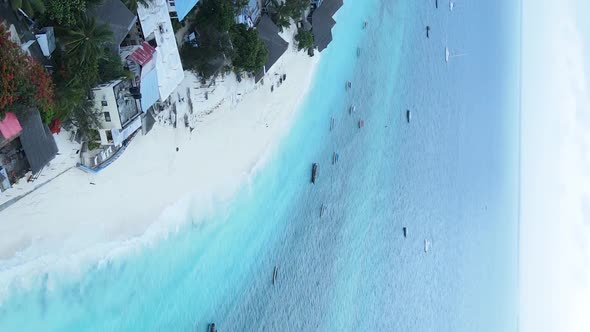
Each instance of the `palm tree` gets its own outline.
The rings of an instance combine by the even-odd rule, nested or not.
[[[83,16],[78,20],[76,25],[69,29],[60,31],[64,34],[60,38],[64,44],[67,54],[71,56],[75,56],[80,63],[83,64],[91,59],[98,59],[102,57],[104,53],[105,44],[112,42],[112,33],[106,24],[97,25],[94,17],[89,17]]]
[[[20,8],[29,16],[34,17],[36,13],[41,14],[45,12],[45,6],[43,0],[10,0],[11,8],[16,11]]]
[[[272,0],[269,10],[271,14],[271,18],[278,27],[281,32],[283,29],[289,27],[291,23],[290,20],[290,13],[288,7],[284,3],[280,3],[276,0]]]
[[[146,8],[149,6],[152,0],[123,0],[124,4],[128,7],[128,9],[134,12],[137,10],[139,4]]]

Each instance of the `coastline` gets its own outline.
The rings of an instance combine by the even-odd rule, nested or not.
[[[201,211],[199,216],[206,216],[218,203],[230,200],[265,163],[292,126],[314,79],[320,55],[311,58],[304,52],[297,52],[292,42],[289,49],[265,76],[263,85],[255,85],[252,78],[244,79],[238,85],[234,74],[229,74],[209,92],[207,100],[202,100],[202,90],[193,88],[197,85],[195,76],[187,72],[185,79],[173,95],[174,100],[189,88],[195,112],[190,116],[194,131],[186,127],[157,124],[147,136],[137,136],[119,159],[99,174],[88,174],[78,169],[71,169],[0,213],[0,297],[14,282],[25,283],[24,277],[32,278],[50,269],[60,269],[60,258],[67,266],[82,261],[98,261],[133,244],[150,243],[176,230],[188,221],[188,209]],[[187,111],[185,102],[177,103],[178,116]],[[291,40],[295,31],[294,26],[283,34],[285,40]],[[287,79],[277,88],[278,75],[287,74]],[[82,213],[72,213],[72,204]],[[274,92],[270,90],[271,83],[275,85]]]

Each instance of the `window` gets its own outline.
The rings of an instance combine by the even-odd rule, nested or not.
[[[107,141],[110,143],[114,142],[113,141],[112,131],[111,130],[107,130],[105,131],[106,135]]]
[[[102,106],[108,106],[108,104],[106,100],[102,100],[101,102]]]
[[[104,113],[103,112],[104,116],[106,122],[111,122],[111,117],[109,112],[105,112]]]

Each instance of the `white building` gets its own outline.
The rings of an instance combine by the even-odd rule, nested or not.
[[[102,145],[113,145],[119,147],[130,136],[141,127],[141,109],[139,103],[139,92],[135,90],[130,80],[124,80],[118,79],[98,86],[93,89],[94,109],[100,113],[101,125],[97,129],[99,133],[100,139]]]
[[[170,95],[180,84],[184,78],[184,73],[176,40],[172,26],[169,13],[168,5],[166,0],[153,0],[147,8],[140,6],[138,8],[138,16],[145,39],[155,50],[152,61],[157,76],[157,87],[158,100],[163,101],[167,99]],[[152,89],[145,90],[142,85],[141,93],[146,95],[141,98],[147,98]],[[152,79],[151,82],[156,81],[156,79]]]

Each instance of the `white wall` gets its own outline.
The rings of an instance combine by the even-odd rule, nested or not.
[[[101,114],[100,118],[101,120],[101,129],[121,129],[122,125],[120,121],[120,117],[118,111],[117,104],[113,88],[115,85],[121,82],[121,80],[116,80],[98,87],[93,90],[94,96],[94,106],[96,110],[102,113],[109,112],[111,120],[110,122],[105,121],[105,117]],[[102,101],[106,101],[107,106],[102,106]]]

